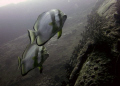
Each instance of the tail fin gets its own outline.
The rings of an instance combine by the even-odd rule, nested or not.
[[[18,57],[18,69],[20,69],[21,63],[21,59],[22,58]]]
[[[28,34],[30,39],[31,45],[35,40],[36,36],[35,35],[35,31],[29,30],[28,29]]]

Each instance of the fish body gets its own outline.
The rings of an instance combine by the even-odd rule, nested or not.
[[[41,72],[42,66],[42,65],[44,62],[49,56],[49,55],[46,50],[44,46],[38,46],[37,44],[33,43],[34,44],[30,44],[28,45],[23,53],[22,58],[18,57],[18,60],[19,66],[21,69],[21,74],[24,76],[25,75],[31,70],[37,67],[38,67]]]
[[[57,9],[52,9],[52,10],[45,12],[39,15],[37,21],[35,23],[34,27],[34,31],[32,30],[28,30],[28,32],[31,42],[31,44],[36,40],[37,45],[42,46],[40,45],[44,45],[47,41],[51,39],[51,37],[53,37],[58,31],[58,38],[60,38],[62,34],[62,28],[67,18],[67,15],[66,15],[61,11]]]

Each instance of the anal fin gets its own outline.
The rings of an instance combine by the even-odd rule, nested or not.
[[[39,46],[43,45],[44,41],[43,43],[40,36],[37,36],[36,42],[38,46]]]

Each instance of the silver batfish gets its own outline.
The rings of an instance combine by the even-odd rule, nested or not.
[[[25,75],[31,70],[37,67],[38,67],[41,73],[42,68],[42,65],[44,62],[49,56],[49,54],[47,52],[45,47],[43,46],[39,46],[35,43],[31,44],[28,45],[23,53],[22,58],[18,57],[19,68],[21,68],[21,74],[24,76]]]
[[[58,39],[61,37],[62,33],[62,28],[67,18],[67,15],[66,15],[61,11],[57,9],[52,9],[52,10],[45,12],[39,15],[37,21],[35,23],[34,27],[34,31],[32,30],[28,30],[28,33],[30,38],[31,44],[36,40],[37,45],[41,46],[45,44],[45,43],[51,39],[51,37],[53,37],[58,31]]]

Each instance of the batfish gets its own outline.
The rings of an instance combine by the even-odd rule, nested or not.
[[[28,33],[30,38],[31,44],[35,42],[33,41],[36,41],[36,44],[40,46],[44,45],[45,43],[51,39],[51,37],[53,37],[57,32],[58,34],[58,39],[61,37],[62,33],[62,29],[65,22],[67,18],[67,15],[61,11],[57,9],[52,9],[52,10],[45,12],[44,12],[38,16],[38,18],[34,25],[34,30],[28,30]]]
[[[38,67],[41,73],[42,68],[42,65],[44,62],[49,56],[49,55],[45,47],[43,46],[39,46],[35,43],[31,44],[28,45],[23,53],[22,58],[18,57],[19,68],[21,68],[21,74],[24,76],[25,75],[31,70],[37,67]]]

